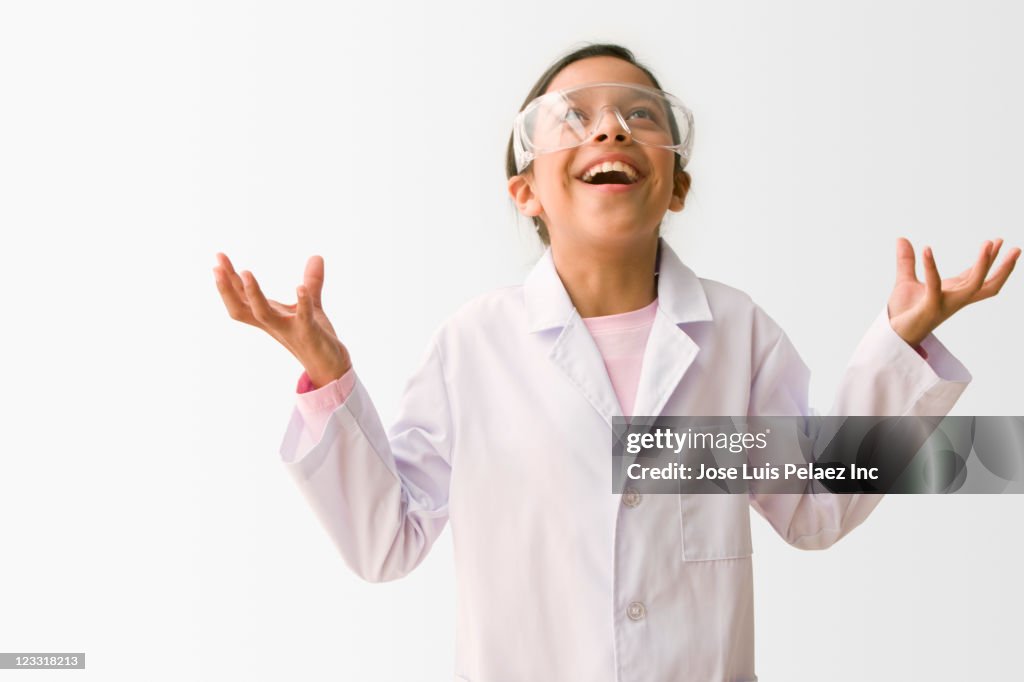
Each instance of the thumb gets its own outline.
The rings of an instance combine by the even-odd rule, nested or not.
[[[303,282],[307,290],[312,306],[322,308],[321,297],[324,279],[324,262],[322,257],[318,255],[314,255],[309,258],[305,267]]]
[[[897,282],[902,282],[907,281],[914,282],[918,282],[915,272],[915,254],[912,244],[905,238],[901,237],[897,240],[896,251],[896,278]]]

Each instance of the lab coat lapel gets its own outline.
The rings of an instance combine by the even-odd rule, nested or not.
[[[661,241],[658,290],[659,307],[645,349],[633,412],[638,417],[659,417],[668,401],[697,357],[700,349],[695,341],[685,330],[694,323],[710,321],[712,317],[703,287],[693,271],[686,267],[663,239]],[[639,419],[630,423],[640,423]]]
[[[600,353],[592,337],[575,308],[556,271],[549,246],[524,282],[524,292],[529,333],[551,335],[554,339],[548,354],[549,360],[559,368],[611,428],[613,417],[622,416],[622,412]]]
[[[655,417],[660,415],[668,400],[695,359],[699,350],[698,346],[684,330],[670,319],[659,306],[645,349],[633,412],[638,417],[648,416]]]
[[[683,264],[664,240],[660,238],[658,295],[659,306],[645,350],[633,414],[642,416],[658,417],[685,374],[697,357],[699,347],[680,325],[712,319],[704,290],[695,274]],[[622,411],[597,346],[571,301],[555,269],[549,246],[523,284],[529,333],[558,333],[547,357],[566,375],[611,428],[613,417],[622,416]]]
[[[662,239],[659,258],[658,309],[645,349],[633,413],[629,425],[632,430],[649,431],[656,419],[661,416],[669,400],[697,358],[700,347],[684,329],[698,323],[710,321],[712,317],[703,287],[694,273],[684,265]],[[627,456],[614,463],[625,471],[637,458]]]
[[[573,313],[553,345],[549,357],[553,363],[563,371],[610,427],[614,417],[622,417],[622,411],[600,352],[589,331],[574,308]]]

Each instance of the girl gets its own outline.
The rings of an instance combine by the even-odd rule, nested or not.
[[[807,415],[808,371],[782,329],[741,291],[696,276],[658,235],[665,210],[682,211],[691,179],[686,169],[692,135],[690,113],[623,47],[595,44],[562,57],[539,79],[520,112],[507,153],[508,190],[520,212],[532,218],[547,249],[521,287],[503,288],[469,301],[437,331],[403,396],[396,422],[386,430],[322,307],[323,260],[310,257],[294,306],[266,300],[251,272],[237,274],[223,253],[213,272],[231,318],[262,328],[292,352],[305,368],[280,455],[350,567],[370,582],[399,579],[418,565],[450,519],[457,570],[457,679],[481,682],[536,680],[755,680],[749,507],[754,506],[789,543],[806,549],[828,547],[864,520],[880,497],[859,495],[643,495],[630,489],[612,492],[609,444],[613,417],[636,415]],[[931,332],[963,306],[997,294],[1021,253],[1015,248],[986,281],[1002,241],[985,242],[974,265],[957,277],[940,281],[930,249],[924,251],[925,282],[917,281],[912,245],[901,239],[897,246],[897,280],[892,294],[854,353],[834,405],[835,414],[946,414],[971,377]]]

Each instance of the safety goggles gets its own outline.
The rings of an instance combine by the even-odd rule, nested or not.
[[[672,150],[680,155],[683,168],[689,160],[693,136],[693,115],[676,97],[657,89],[641,85],[621,83],[594,83],[551,92],[534,99],[516,116],[513,133],[513,143],[517,169],[519,174],[539,155],[566,150],[583,144],[594,137],[608,115],[614,115],[618,125],[640,144]]]

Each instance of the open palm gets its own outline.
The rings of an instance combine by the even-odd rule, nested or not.
[[[310,257],[306,265],[302,284],[297,287],[297,304],[287,304],[266,298],[251,272],[247,271],[237,274],[226,254],[217,253],[218,266],[213,269],[217,286],[229,315],[234,319],[264,330],[284,346],[302,363],[314,385],[322,386],[340,377],[351,367],[350,357],[322,308],[321,295],[324,277],[323,259],[319,256]]]
[[[1010,251],[990,277],[986,278],[1002,245],[1002,239],[985,242],[974,264],[956,276],[944,279],[940,277],[930,247],[924,247],[923,258],[924,282],[918,280],[915,271],[916,260],[912,245],[906,238],[900,238],[897,243],[897,265],[896,282],[888,302],[888,312],[891,326],[906,342],[916,346],[940,324],[965,306],[996,295],[1010,275],[1021,252],[1018,247]]]

